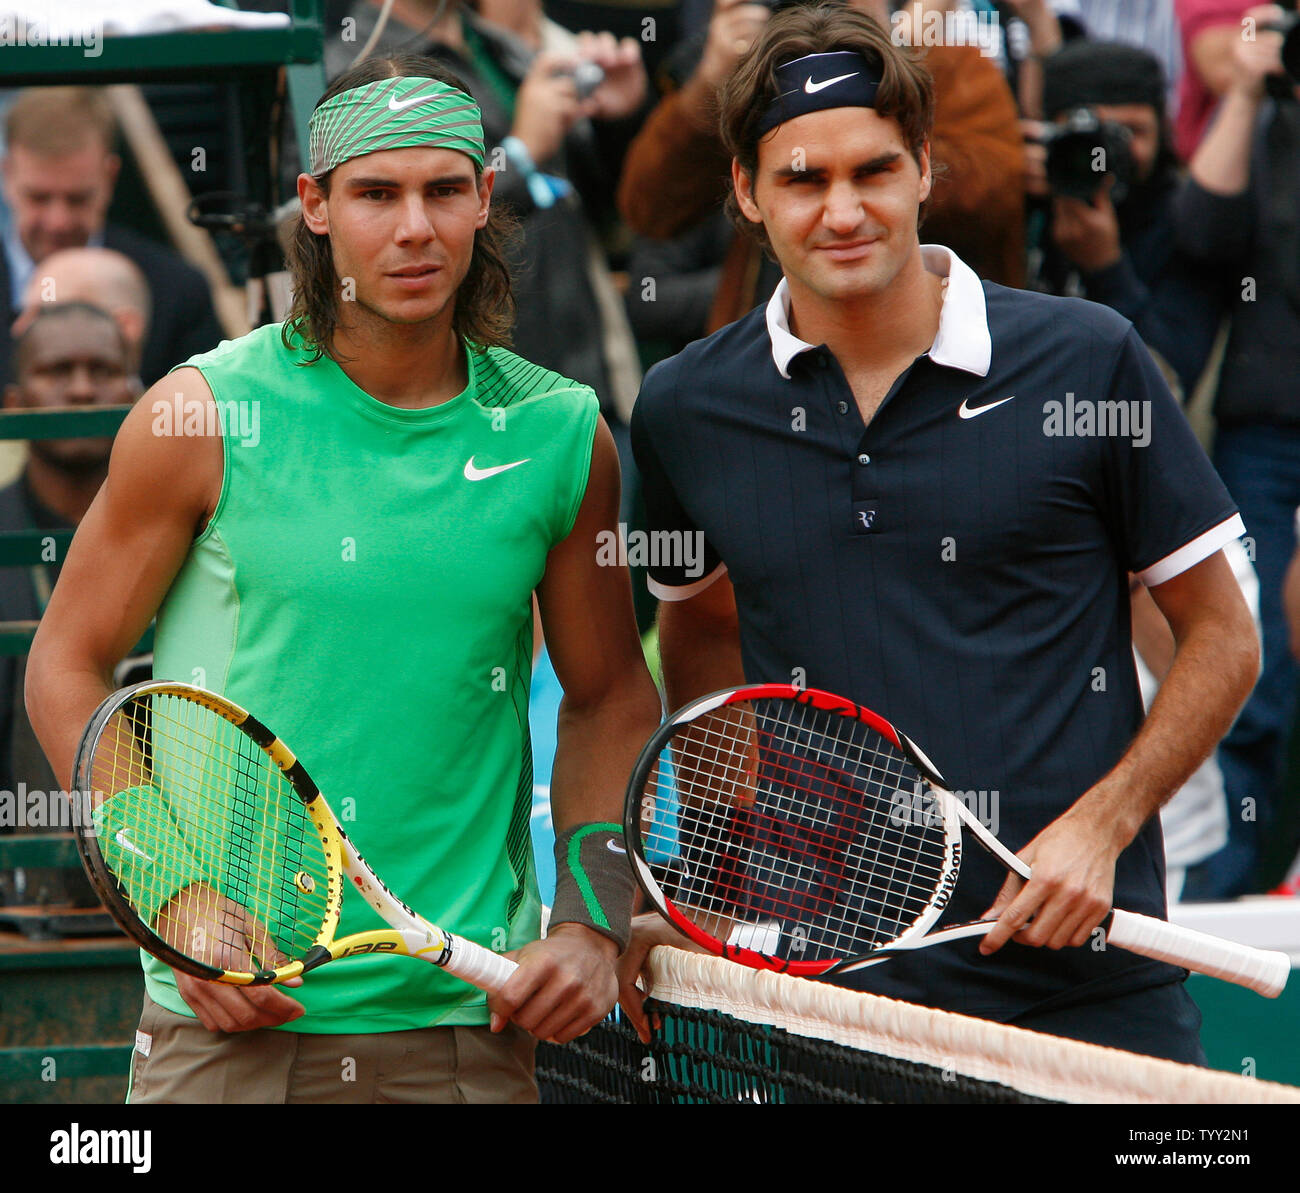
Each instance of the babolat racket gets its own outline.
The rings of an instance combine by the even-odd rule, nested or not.
[[[274,733],[238,705],[200,688],[169,682],[145,682],[115,692],[94,712],[79,743],[73,783],[81,814],[73,817],[79,850],[88,873],[109,912],[142,948],[180,972],[237,985],[278,984],[332,960],[366,954],[396,954],[425,960],[486,991],[499,990],[516,968],[513,961],[432,925],[390,892],[355,849],[300,761]],[[346,880],[351,882],[390,927],[336,938]]]
[[[935,768],[915,744],[879,715],[830,693],[775,684],[724,690],[695,701],[670,717],[644,748],[630,781],[624,829],[639,883],[662,915],[699,946],[750,966],[812,976],[856,970],[906,951],[987,933],[996,920],[969,922],[932,931],[958,882],[964,831],[1019,877],[1030,878],[1030,867],[1008,850],[946,786]],[[1273,998],[1282,991],[1291,970],[1287,955],[1253,948],[1114,908],[1103,922],[1109,944],[1240,984]]]

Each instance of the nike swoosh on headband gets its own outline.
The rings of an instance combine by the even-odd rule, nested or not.
[[[398,100],[396,96],[390,96],[387,105],[392,112],[399,112],[423,102],[427,102],[440,98],[438,94],[426,94],[412,97],[405,100]]]
[[[814,94],[836,83],[849,78],[855,77],[858,72],[852,72],[815,83],[810,75],[804,85],[804,91],[808,94]]]

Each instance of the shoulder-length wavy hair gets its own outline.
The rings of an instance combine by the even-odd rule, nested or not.
[[[502,207],[492,204],[485,227],[477,230],[468,271],[456,294],[453,327],[477,352],[493,346],[509,347],[515,309],[507,256],[518,235],[518,221]],[[296,334],[308,348],[307,365],[325,356],[338,360],[332,344],[339,321],[341,292],[328,235],[311,232],[300,212],[284,252],[293,287],[293,301],[280,335],[286,347],[295,347],[290,338]],[[334,79],[315,106],[343,92],[389,77],[428,77],[470,92],[458,77],[433,58],[410,54],[366,59]],[[332,170],[313,178],[328,197]],[[476,166],[476,179],[482,178],[482,170]]]

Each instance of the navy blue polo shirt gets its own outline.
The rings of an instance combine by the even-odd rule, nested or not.
[[[844,695],[885,715],[920,745],[949,783],[1013,851],[1020,849],[1116,764],[1144,717],[1132,656],[1128,573],[1157,586],[1206,558],[1244,531],[1235,507],[1131,323],[1107,307],[984,283],[948,249],[923,245],[925,267],[947,279],[937,338],[896,382],[867,426],[834,355],[790,334],[785,281],[768,304],[653,368],[645,379],[630,427],[651,530],[701,535],[703,558],[663,553],[650,570],[651,589],[663,600],[687,599],[727,572],[735,590],[746,681],[797,682]],[[1010,1021],[1035,1006],[1105,998],[1178,979],[1182,971],[1114,949],[1040,950],[1011,943],[991,959],[978,956],[978,940],[939,946],[851,975],[845,983],[891,996]],[[1165,916],[1163,847],[1158,816],[1152,818],[1117,863],[1115,904],[1133,912]],[[967,849],[960,883],[941,924],[976,919],[994,899],[1006,872],[977,849]]]

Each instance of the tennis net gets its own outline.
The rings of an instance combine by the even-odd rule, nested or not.
[[[751,970],[720,958],[658,947],[650,956],[655,998],[649,1006],[661,1022],[652,1044],[645,1047],[617,1013],[584,1037],[566,1046],[544,1045],[538,1049],[538,1077],[543,1102],[591,1104],[1002,1103],[1046,1102],[1146,1104],[1300,1102],[1300,1089],[1164,1061],[938,1011],[784,975]]]

